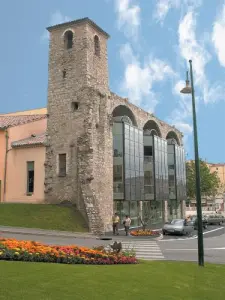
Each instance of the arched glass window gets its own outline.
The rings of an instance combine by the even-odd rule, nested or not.
[[[64,35],[64,40],[65,48],[67,49],[71,49],[73,46],[73,32],[71,31],[67,31]]]
[[[96,34],[94,37],[94,49],[95,55],[100,56],[100,43],[99,38]]]

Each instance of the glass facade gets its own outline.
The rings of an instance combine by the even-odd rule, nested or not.
[[[144,199],[144,185],[143,181],[144,177],[143,164],[143,131],[136,128],[129,124],[124,123],[124,155],[125,161],[124,165],[125,169],[125,200],[130,201],[140,201]]]
[[[177,195],[177,200],[181,201],[186,199],[186,172],[185,157],[185,153],[184,148],[179,146],[180,145],[175,145],[175,152],[176,170],[176,177]]]
[[[154,197],[155,193],[154,192],[155,186],[154,173],[154,169],[153,150],[153,138],[150,134],[149,136],[149,132],[144,132],[144,179],[144,200],[152,200],[156,199]]]
[[[128,117],[115,117],[113,127],[113,185],[114,211],[119,213],[121,221],[128,213],[132,220],[132,225],[140,225],[140,217],[149,224],[155,224],[163,222],[164,218],[165,201],[168,201],[168,212],[167,214],[169,218],[178,218],[181,214],[181,201],[186,198],[185,189],[186,184],[185,177],[185,160],[184,149],[177,145],[167,145],[168,141],[155,135],[149,130],[141,130],[134,126]]]
[[[124,141],[123,134],[123,123],[114,123],[113,128],[113,196],[115,200],[124,200],[124,149],[123,145]]]
[[[174,144],[168,144],[168,162],[169,182],[168,180],[169,185],[169,189],[168,212],[168,219],[179,218],[182,216],[182,201],[186,199],[186,184],[185,161],[185,155],[184,148],[178,145]]]
[[[155,200],[159,201],[166,200],[167,200],[169,196],[168,179],[168,171],[167,150],[167,140],[161,138],[155,135],[153,140],[154,142],[154,160],[155,180]]]

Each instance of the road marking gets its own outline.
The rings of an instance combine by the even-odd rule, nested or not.
[[[198,251],[198,249],[164,249],[167,251]],[[220,247],[222,248],[204,248],[205,251],[212,250],[225,250],[225,247]]]
[[[131,241],[125,240],[120,240],[122,244],[123,250],[132,250],[136,253],[136,257],[139,259],[148,260],[162,260],[165,258],[164,257],[159,246],[156,241],[142,240]],[[106,247],[109,249],[109,246]]]
[[[209,231],[204,232],[203,235],[206,234],[217,231],[225,228],[223,227],[218,227],[220,228],[213,229]]]
[[[172,239],[163,240],[165,239],[161,239],[158,241],[163,242],[174,241],[178,241],[191,240],[199,238],[197,237],[199,236],[195,235],[191,237],[182,238]],[[220,228],[213,229],[209,231],[203,232],[203,235],[214,232],[220,230],[224,229],[224,227],[220,227]]]

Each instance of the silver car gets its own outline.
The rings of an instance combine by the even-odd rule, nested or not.
[[[225,224],[225,219],[223,215],[221,214],[211,214],[206,217],[208,224],[213,225],[223,225],[224,222]]]
[[[168,222],[165,223],[162,230],[163,234],[164,235],[169,234],[173,234],[190,235],[194,230],[194,225],[190,222],[183,219],[173,219],[172,221]]]

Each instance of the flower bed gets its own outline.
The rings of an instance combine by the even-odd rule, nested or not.
[[[7,260],[41,262],[63,263],[66,264],[108,264],[106,265],[115,264],[133,264],[137,263],[137,258],[133,255],[116,254],[109,252],[90,249],[90,248],[74,246],[51,246],[36,242],[32,241],[20,241],[13,239],[0,239],[0,260]]]
[[[133,236],[149,236],[156,237],[160,236],[161,233],[159,232],[161,231],[155,230],[146,229],[146,230],[141,229],[139,230],[134,230],[129,233]]]

